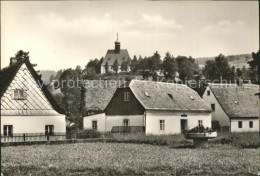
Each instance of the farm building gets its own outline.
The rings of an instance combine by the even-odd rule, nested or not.
[[[1,136],[7,137],[15,134],[34,133],[40,133],[50,135],[57,133],[65,133],[66,131],[65,116],[62,109],[58,106],[46,87],[43,83],[40,77],[34,69],[28,58],[24,58],[19,60],[11,58],[11,62],[9,66],[1,70]]]
[[[127,49],[121,49],[121,45],[117,35],[117,40],[115,42],[115,49],[108,50],[104,59],[101,65],[101,74],[106,73],[106,65],[107,63],[108,69],[107,71],[111,72],[115,72],[114,71],[112,68],[113,65],[116,60],[117,60],[118,64],[118,72],[121,72],[121,64],[124,63],[126,64],[127,68],[126,72],[130,71],[130,68],[131,60]]]
[[[259,86],[251,84],[244,85],[230,84],[209,84],[206,89],[202,97],[206,104],[212,108],[212,121],[218,123],[223,131],[239,132],[246,131],[259,131],[259,98],[255,95],[259,90]]]
[[[105,114],[100,117],[93,116],[84,122],[88,127],[92,127],[92,129],[100,131],[105,131],[120,132],[125,130],[135,132],[144,132],[147,134],[153,134],[157,135],[162,134],[168,134],[181,133],[182,130],[186,130],[202,124],[205,127],[211,127],[211,110],[204,102],[197,93],[185,85],[177,84],[148,81],[132,80],[132,81],[117,88],[110,101],[104,110]]]

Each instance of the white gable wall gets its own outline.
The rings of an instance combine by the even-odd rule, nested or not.
[[[202,97],[202,98],[207,105],[211,108],[211,104],[215,104],[215,111],[212,111],[212,121],[219,121],[220,125],[223,126],[230,126],[230,122],[229,118],[220,105],[213,93],[210,89],[208,85],[207,87]],[[210,91],[210,95],[208,97],[207,92]]]
[[[13,125],[13,133],[45,133],[45,125],[54,125],[54,132],[66,132],[65,115],[60,114],[54,110],[42,91],[37,82],[36,82],[27,68],[25,64],[23,64],[20,69],[17,73],[1,99],[1,133],[3,133],[3,125]],[[15,100],[13,93],[15,89],[21,89],[25,90],[27,95],[25,100]]]
[[[100,113],[102,114],[97,114],[84,117],[83,118],[83,128],[86,129],[92,129],[92,121],[95,121],[93,120],[97,121],[97,131],[101,132],[105,132],[106,130],[105,124],[105,120],[106,118],[105,113]]]

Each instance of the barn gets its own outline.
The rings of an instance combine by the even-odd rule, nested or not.
[[[132,80],[132,81],[117,88],[112,98],[104,110],[105,113],[102,119],[92,119],[92,123],[94,123],[96,128],[102,123],[104,127],[101,131],[109,131],[116,132],[125,131],[138,132],[142,131],[146,134],[153,134],[157,135],[164,134],[173,134],[180,133],[185,130],[190,129],[201,124],[205,127],[211,127],[211,110],[204,102],[197,93],[185,85],[179,84],[137,80]]]
[[[66,133],[66,129],[65,116],[63,110],[58,106],[50,93],[42,81],[41,78],[34,69],[32,64],[30,63],[29,58],[25,58],[18,60],[14,58],[11,58],[11,62],[9,66],[1,70],[1,91],[0,89],[1,97],[1,136],[6,137],[10,136],[11,137],[16,134],[29,134],[27,133],[33,134],[37,133],[49,135],[53,135],[56,133]]]
[[[205,102],[208,106],[212,108],[212,120],[214,124],[215,122],[220,125],[222,131],[240,132],[247,131],[259,131],[259,97],[254,95],[259,92],[259,86],[251,84],[240,85],[234,84],[209,84],[206,89],[202,97]]]

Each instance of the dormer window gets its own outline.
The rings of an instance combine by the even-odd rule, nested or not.
[[[15,88],[14,93],[13,99],[16,100],[26,100],[26,91],[22,89],[16,89]]]
[[[150,95],[146,92],[144,92],[147,97],[150,97]]]
[[[168,92],[168,96],[172,99],[173,99],[173,95],[169,93]]]
[[[189,96],[191,100],[194,100],[194,97],[190,95],[191,96]]]
[[[124,101],[130,101],[130,92],[124,92]]]

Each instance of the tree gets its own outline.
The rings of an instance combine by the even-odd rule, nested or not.
[[[119,65],[117,59],[116,59],[112,66],[112,68],[115,72],[117,75]]]
[[[101,60],[96,59],[94,60],[90,60],[87,65],[86,67],[90,68],[90,67],[94,68],[96,73],[101,73],[101,66],[102,62],[99,61]]]
[[[191,79],[196,72],[197,74],[198,69],[198,65],[195,63],[195,59],[194,59],[191,57],[182,56],[178,56],[176,59],[177,63],[178,63],[178,67],[179,77],[183,82],[188,79]]]
[[[105,67],[105,72],[108,73],[109,69],[108,62],[106,60]]]
[[[233,75],[234,69],[230,68],[227,58],[223,55],[221,54],[217,56],[214,61],[211,60],[207,61],[205,67],[203,71],[204,76],[212,81],[213,80],[218,80],[222,79],[229,80],[233,80]]]
[[[168,51],[165,56],[162,64],[162,68],[164,72],[164,74],[166,78],[170,78],[174,75],[177,70],[178,72],[178,64],[175,59],[176,58],[172,57],[170,53]]]
[[[133,60],[131,62],[131,71],[134,73],[136,73],[138,69],[138,61],[136,55],[134,55]]]
[[[157,70],[161,69],[161,65],[162,61],[160,58],[160,56],[158,52],[156,51],[153,56],[149,57],[147,61],[148,63],[148,68],[153,72]]]
[[[10,65],[14,63],[16,61],[20,61],[22,59],[29,59],[29,52],[24,52],[23,50],[19,50],[15,55],[15,57],[11,57],[10,60]]]
[[[248,63],[250,67],[250,76],[254,83],[255,82],[259,84],[260,84],[259,76],[260,74],[260,67],[259,69],[260,61],[260,50],[256,53],[253,52],[252,54],[253,60],[248,62]]]
[[[243,72],[240,68],[239,68],[237,68],[236,71],[236,76],[240,78],[241,76],[242,78]]]
[[[126,61],[125,61],[121,63],[121,68],[120,66],[121,70],[122,71],[127,71],[128,67],[128,65]]]

